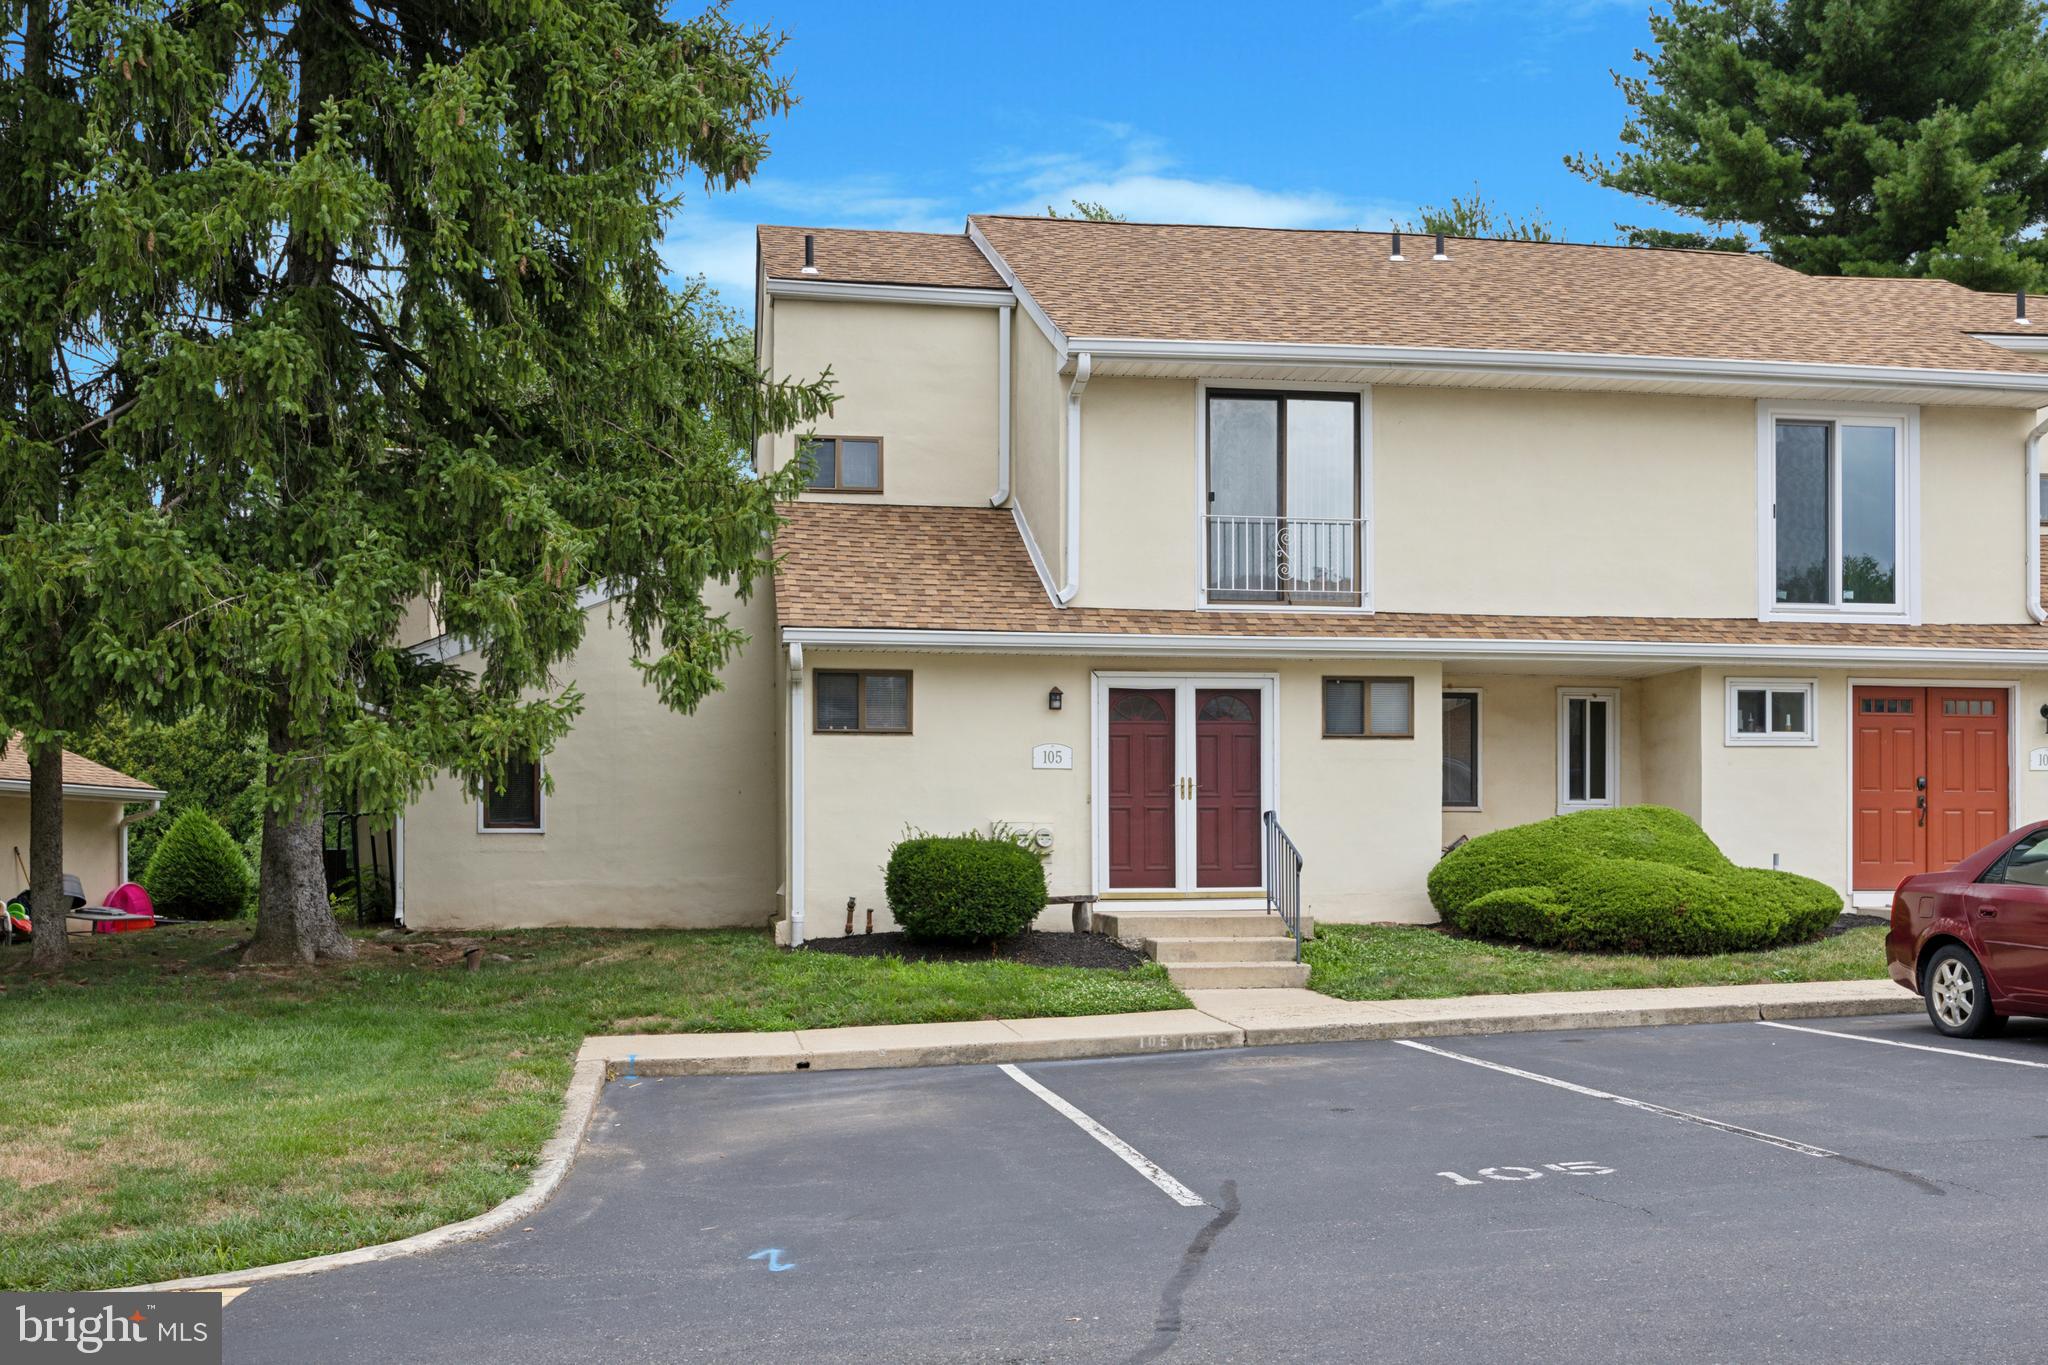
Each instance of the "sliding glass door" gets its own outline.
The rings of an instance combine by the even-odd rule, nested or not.
[[[1362,588],[1360,573],[1362,526],[1358,436],[1359,404],[1356,395],[1333,395],[1210,391],[1207,402],[1207,584],[1210,600],[1358,604]]]

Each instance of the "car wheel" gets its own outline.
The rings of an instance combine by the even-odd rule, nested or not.
[[[1996,1031],[2005,1021],[1992,1010],[1988,987],[1979,961],[1967,949],[1952,944],[1939,949],[1929,961],[1923,979],[1923,995],[1930,1020],[1938,1031],[1950,1037],[1974,1037]]]

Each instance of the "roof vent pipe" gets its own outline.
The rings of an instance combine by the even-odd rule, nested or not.
[[[2016,323],[2022,325],[2030,325],[2030,321],[2027,315],[2027,292],[2021,288],[2016,295]]]
[[[807,232],[804,236],[804,264],[801,273],[813,275],[819,273],[815,263],[815,235]]]
[[[1435,249],[1433,259],[1440,261],[1448,259],[1445,248],[1445,234],[1439,231],[1435,236]]]
[[[1396,262],[1405,261],[1402,251],[1401,232],[1397,229],[1392,231],[1391,238],[1391,253],[1389,259]]]

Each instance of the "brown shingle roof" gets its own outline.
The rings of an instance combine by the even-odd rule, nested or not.
[[[132,790],[144,795],[154,795],[158,792],[147,783],[66,750],[62,756],[65,788],[90,787]],[[20,734],[7,736],[4,751],[0,751],[0,783],[26,783],[30,776],[28,759]]]
[[[970,219],[1057,326],[1070,337],[1510,350],[1988,371],[2048,376],[2037,360],[1972,338],[1968,331],[2015,330],[2011,297],[1980,294],[1941,280],[1838,279],[1806,276],[1754,255],[1457,238],[1448,242],[1448,261],[1432,261],[1432,238],[1404,236],[1405,262],[1392,262],[1387,233],[1090,222],[1049,218],[978,216]]]
[[[793,506],[777,542],[776,608],[780,627],[1288,638],[1545,641],[1725,645],[1802,645],[1967,649],[2040,649],[2042,629],[2032,624],[1923,625],[1841,622],[1760,622],[1753,619],[1429,614],[1388,612],[1357,614],[1055,608],[1047,597],[1008,511],[988,508],[806,503]]]
[[[952,234],[760,225],[756,238],[769,277],[826,281],[978,288],[1005,288],[1004,282],[974,244],[963,234]],[[817,275],[803,274],[803,236],[814,234]]]

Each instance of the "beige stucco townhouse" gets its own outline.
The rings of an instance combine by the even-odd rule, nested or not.
[[[2048,628],[2043,628],[2038,410],[2048,405],[2048,346],[2016,300],[1929,280],[1810,279],[1753,256],[1328,232],[973,217],[960,235],[769,227],[759,230],[758,349],[775,374],[833,373],[843,398],[815,434],[815,486],[789,514],[774,591],[732,608],[754,641],[695,716],[669,715],[639,683],[600,603],[570,674],[589,696],[588,713],[557,751],[481,806],[446,786],[405,817],[403,907],[413,925],[775,924],[787,940],[843,932],[847,902],[885,912],[881,865],[902,831],[1023,826],[1048,846],[1051,889],[1135,908],[1261,905],[1268,811],[1301,851],[1306,908],[1321,920],[1428,920],[1427,871],[1456,837],[1578,809],[1654,801],[1689,812],[1738,860],[1808,874],[1874,904],[1907,872],[1948,863],[2011,825],[2048,816]],[[763,469],[795,458],[797,438],[762,442]]]

